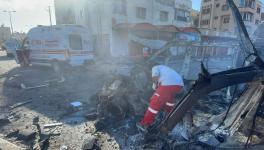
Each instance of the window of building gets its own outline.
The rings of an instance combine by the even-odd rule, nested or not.
[[[204,0],[204,2],[210,2],[212,0]]]
[[[256,0],[239,0],[239,7],[246,7],[255,8],[256,4]]]
[[[229,6],[225,4],[225,5],[222,6],[222,10],[225,11],[227,11],[229,8]]]
[[[220,3],[216,4],[216,8],[217,8],[221,5],[219,4]]]
[[[218,16],[215,16],[214,19],[217,20],[218,18]]]
[[[168,21],[168,12],[164,11],[160,11],[160,21],[161,21],[165,22]]]
[[[260,20],[255,20],[255,23],[256,25],[260,23]]]
[[[239,0],[239,7],[245,7],[245,0]]]
[[[243,21],[250,21],[250,23],[253,19],[253,13],[249,12],[241,12],[241,14]]]
[[[190,16],[191,12],[184,9],[175,9],[175,20],[186,22],[189,22],[190,20]]]
[[[157,2],[161,4],[169,5],[170,6],[175,5],[175,0],[154,0]]]
[[[136,14],[137,18],[144,19],[146,18],[146,8],[141,7],[137,7],[136,10]]]
[[[209,14],[211,12],[211,8],[207,6],[206,6],[202,8],[202,14]]]
[[[257,9],[257,13],[260,14],[261,10],[262,9],[258,7]]]
[[[115,0],[115,2],[113,4],[113,13],[118,14],[127,15],[127,11],[126,6],[127,1],[125,0]]]
[[[201,23],[201,25],[209,25],[210,21],[211,20],[202,20]]]
[[[223,23],[226,24],[230,22],[230,16],[228,15],[224,16],[223,17]]]
[[[71,34],[70,36],[69,34],[69,45],[72,50],[82,50],[83,48],[82,43],[82,39],[80,35],[75,34]]]

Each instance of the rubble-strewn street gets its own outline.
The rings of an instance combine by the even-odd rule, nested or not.
[[[84,141],[92,136],[100,137],[98,143],[102,147],[107,147],[115,149],[119,148],[118,144],[115,144],[115,138],[105,133],[95,132],[94,122],[90,121],[85,118],[87,114],[96,112],[96,108],[95,104],[91,103],[91,96],[98,92],[103,85],[107,80],[106,73],[109,73],[107,69],[90,66],[89,69],[84,69],[81,74],[76,71],[69,71],[64,82],[63,83],[53,82],[49,86],[32,89],[29,90],[21,88],[21,84],[32,86],[44,83],[48,80],[60,80],[60,77],[56,75],[52,69],[48,68],[39,68],[35,67],[23,68],[19,68],[13,60],[6,57],[5,53],[1,52],[1,102],[0,100],[1,112],[0,124],[1,132],[1,138],[11,141],[22,147],[35,146],[41,146],[41,142],[46,138],[50,138],[47,142],[49,143],[48,149],[58,149],[64,146],[69,148],[67,149],[80,149]],[[48,135],[50,137],[40,137],[41,141],[37,139],[35,134],[39,134],[35,124],[39,124],[41,131],[41,136]],[[71,103],[76,101],[81,102],[82,105],[78,108],[74,108]],[[62,125],[46,126],[54,123],[62,123]],[[23,104],[16,107],[11,107],[21,103]],[[38,121],[34,123],[36,117]],[[23,102],[29,102],[24,104]]]
[[[132,83],[128,77],[116,76],[113,74],[127,74],[129,71],[129,65],[125,66],[111,65],[111,63],[97,64],[91,65],[84,68],[72,68],[72,70],[64,70],[63,78],[60,73],[55,73],[53,69],[48,67],[28,67],[26,68],[18,67],[14,61],[6,57],[4,52],[1,52],[1,116],[0,121],[1,139],[0,143],[4,143],[2,149],[16,149],[15,147],[30,149],[86,149],[83,147],[88,147],[96,149],[172,149],[176,147],[184,149],[189,148],[205,148],[209,146],[230,147],[238,146],[243,147],[250,129],[251,122],[236,121],[238,115],[244,114],[247,108],[251,109],[256,106],[254,101],[250,104],[246,103],[250,95],[246,96],[237,102],[239,106],[234,105],[230,110],[231,115],[227,116],[225,124],[226,125],[215,130],[219,136],[215,140],[210,133],[204,134],[200,134],[217,125],[223,118],[229,102],[226,98],[226,94],[225,90],[212,93],[205,98],[201,99],[197,105],[187,114],[182,123],[178,124],[169,135],[170,139],[154,141],[149,143],[143,143],[144,136],[138,131],[135,125],[147,106],[147,101],[143,99],[150,96],[140,92],[142,86],[144,86],[144,74],[140,73],[133,79],[141,81],[139,85]],[[252,143],[258,144],[263,142],[262,138],[264,133],[260,123],[264,121],[259,117]],[[100,108],[100,103],[108,103],[111,102],[110,107],[106,107]],[[225,136],[232,134],[232,139],[227,140]],[[222,135],[222,144],[219,143],[220,135]],[[248,117],[249,121],[254,112]],[[251,91],[257,91],[253,87]],[[253,94],[249,90],[248,94]],[[242,108],[241,103],[245,103]],[[236,128],[240,128],[238,133]]]

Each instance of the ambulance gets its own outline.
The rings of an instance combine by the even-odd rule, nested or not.
[[[30,52],[29,60],[32,65],[41,65],[50,66],[56,63],[64,64],[68,64],[72,66],[79,66],[94,61],[95,57],[93,47],[93,39],[91,33],[88,29],[78,25],[55,25],[53,26],[38,26],[33,28],[28,32],[27,36],[26,47]]]

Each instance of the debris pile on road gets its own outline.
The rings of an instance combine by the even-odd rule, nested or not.
[[[247,136],[250,135],[252,119],[257,108],[257,104],[261,100],[263,88],[261,83],[252,83],[235,92],[235,87],[219,90],[203,97],[198,102],[192,109],[187,112],[183,118],[167,136],[161,136],[158,131],[151,135],[143,134],[137,130],[136,124],[144,114],[148,106],[148,101],[153,92],[149,76],[144,70],[137,68],[132,69],[133,74],[128,76],[120,75],[112,75],[112,77],[102,78],[110,72],[105,72],[95,67],[86,72],[73,72],[65,76],[65,81],[59,84],[50,84],[51,86],[40,88],[33,88],[29,90],[21,89],[20,84],[31,85],[36,82],[42,84],[42,81],[51,81],[56,77],[51,70],[40,68],[30,68],[30,70],[13,70],[1,79],[1,83],[4,87],[1,99],[0,107],[2,112],[0,116],[0,142],[8,143],[12,147],[22,147],[32,149],[130,149],[171,149],[180,148],[184,149],[211,148],[223,148],[235,146],[243,147],[247,141]],[[263,113],[259,112],[256,121],[257,122],[250,143],[253,144],[259,144],[263,142],[264,130],[262,126],[264,121],[263,117]],[[164,118],[162,111],[158,116],[157,122],[160,123]],[[234,97],[229,98],[231,93],[236,93]],[[39,79],[30,78],[37,75]],[[181,99],[181,95],[177,98],[177,102]],[[19,73],[15,78],[9,79]],[[152,136],[150,142],[148,136]],[[191,88],[187,86],[186,89]],[[183,95],[187,93],[186,90]]]
[[[113,81],[108,84],[104,85],[102,89],[97,95],[97,99],[94,100],[98,102],[98,115],[101,117],[109,116],[110,115],[120,119],[123,119],[128,116],[135,116],[142,115],[146,109],[148,104],[147,100],[146,102],[146,97],[142,97],[141,98],[142,94],[139,94],[131,78],[123,76],[118,76],[118,78],[117,79],[113,79]]]

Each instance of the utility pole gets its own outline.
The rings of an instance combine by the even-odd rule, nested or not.
[[[12,36],[14,32],[13,28],[12,17],[12,13],[17,12],[15,11],[5,10],[2,12],[8,13],[9,17],[10,24],[11,32]]]
[[[150,1],[153,3],[151,5],[152,9],[151,7],[152,11],[151,9],[152,12],[151,19],[153,26],[154,24],[154,0]]]
[[[52,22],[51,13],[51,6],[48,6],[49,17],[50,21],[50,26],[52,26]]]

